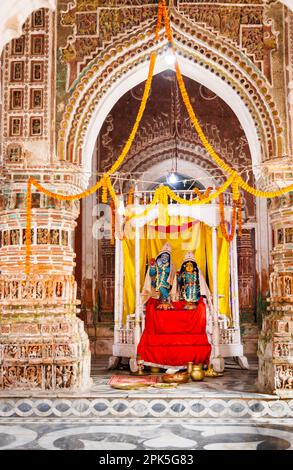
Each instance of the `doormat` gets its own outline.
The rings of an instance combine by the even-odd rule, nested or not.
[[[143,383],[143,384],[152,385],[158,383],[160,378],[159,376],[153,376],[139,377],[120,375],[122,376],[112,376],[109,380],[108,385],[126,384],[130,384]]]

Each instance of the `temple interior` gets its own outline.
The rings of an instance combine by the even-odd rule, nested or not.
[[[0,449],[78,450],[287,450],[293,447],[293,113],[293,0],[49,0],[1,1],[0,11]]]

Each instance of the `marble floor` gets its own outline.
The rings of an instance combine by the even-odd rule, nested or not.
[[[259,418],[256,422],[236,420],[200,419],[170,419],[166,418],[128,419],[87,419],[83,418],[73,419],[58,419],[54,418],[48,419],[11,418],[0,420],[0,450],[10,449],[85,450],[172,450],[288,450],[293,448],[293,429],[291,420],[278,420],[277,424]]]
[[[220,378],[207,378],[202,382],[184,384],[176,389],[161,390],[152,387],[135,391],[122,391],[111,388],[108,384],[110,376],[119,374],[130,375],[128,370],[106,371],[106,357],[92,363],[93,384],[91,389],[78,394],[61,392],[53,397],[43,392],[0,392],[0,450],[11,449],[50,449],[119,450],[215,450],[219,449],[234,450],[288,450],[293,448],[293,400],[280,400],[277,396],[258,393],[256,382],[257,378],[257,362],[250,360],[250,370],[240,370],[233,362],[227,363],[224,376]]]

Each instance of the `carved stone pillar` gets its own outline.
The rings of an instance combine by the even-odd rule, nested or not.
[[[90,383],[90,354],[88,340],[82,321],[76,317],[78,302],[76,298],[76,284],[73,274],[75,254],[73,248],[73,235],[79,210],[79,201],[60,201],[53,199],[38,191],[33,187],[32,191],[31,270],[30,276],[26,276],[24,271],[25,253],[25,229],[26,221],[25,202],[26,180],[24,170],[6,170],[0,202],[0,256],[1,264],[0,287],[0,389],[40,389],[46,391],[54,391],[64,389],[76,390],[88,387]],[[68,174],[59,167],[49,172],[38,170],[35,177],[49,190],[69,194],[80,192],[82,185],[73,174]],[[32,167],[29,173],[35,175]]]
[[[259,374],[258,379],[260,388],[264,391],[274,392],[281,396],[288,397],[293,396],[293,271],[293,195],[288,194],[282,197],[271,200],[269,210],[272,233],[272,246],[271,258],[273,270],[270,276],[270,293],[268,313],[263,322],[262,331],[259,340]],[[278,177],[289,184],[290,180],[290,166],[279,162],[279,170]],[[274,177],[276,181],[276,171]]]
[[[0,389],[40,389],[46,391],[69,389],[76,390],[89,386],[90,358],[88,339],[81,320],[76,317],[77,308],[79,303],[76,299],[76,284],[73,274],[75,254],[73,248],[73,235],[79,210],[79,203],[52,199],[32,188],[31,272],[29,278],[25,274],[25,255],[26,219],[25,206],[27,179],[31,175],[51,191],[69,194],[78,193],[87,186],[88,181],[80,181],[75,168],[63,167],[55,152],[55,98],[56,22],[55,13],[43,8],[33,12],[22,25],[21,36],[5,46],[1,59],[1,83],[0,92],[2,103],[1,124],[0,173],[1,177],[0,218]],[[35,7],[44,6],[50,2],[34,1]]]

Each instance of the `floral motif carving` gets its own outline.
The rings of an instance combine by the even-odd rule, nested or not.
[[[293,366],[291,365],[283,365],[281,366],[277,366],[276,370],[275,381],[276,385],[276,389],[287,389],[292,390],[293,388]]]

